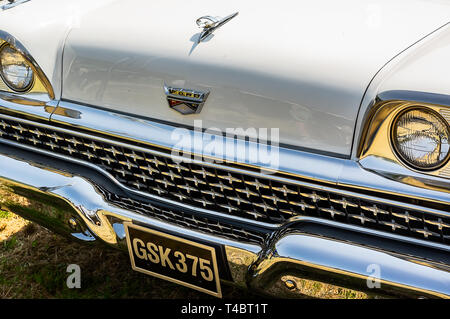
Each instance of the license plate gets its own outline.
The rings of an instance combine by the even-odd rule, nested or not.
[[[154,230],[129,223],[124,223],[129,253],[133,270],[147,274],[204,292],[221,298],[221,289],[215,248]]]

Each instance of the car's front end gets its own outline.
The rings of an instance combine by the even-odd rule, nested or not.
[[[408,16],[419,17],[424,9],[433,17],[407,27],[392,19],[402,17],[387,2],[371,8],[352,0],[353,12],[334,7],[327,13],[315,5],[301,7],[305,13],[235,4],[239,13],[203,42],[197,32],[184,27],[198,19],[196,6],[182,4],[166,14],[166,3],[138,1],[123,14],[123,3],[103,0],[92,7],[81,1],[68,10],[63,1],[33,0],[0,13],[5,18],[0,24],[0,128],[0,206],[59,233],[90,243],[104,243],[130,252],[133,268],[220,296],[220,282],[226,282],[278,297],[302,295],[301,279],[323,282],[380,295],[419,297],[450,297],[450,182],[449,143],[450,101],[446,77],[449,30],[442,4],[414,3]],[[20,26],[20,18],[33,20],[31,11],[43,10],[32,31]],[[160,244],[152,248],[149,234],[178,253],[178,263],[168,261],[174,256]],[[327,18],[317,30],[305,32],[321,11]],[[53,21],[44,6],[57,8],[61,12]],[[200,260],[201,283],[192,279],[197,273],[192,268]],[[228,14],[231,3],[209,8]],[[349,19],[357,12],[367,12],[368,20]],[[138,231],[149,242],[131,238],[131,231]],[[182,255],[183,244],[200,256]],[[158,30],[168,18],[179,23]],[[150,268],[164,259],[167,263],[154,271]],[[278,17],[277,27],[267,22],[271,16]],[[186,256],[191,256],[193,264],[185,264]]]

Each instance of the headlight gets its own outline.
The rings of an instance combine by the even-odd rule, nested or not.
[[[417,169],[427,170],[436,169],[445,163],[449,157],[449,139],[450,131],[447,122],[438,114],[431,110],[420,108],[409,109],[399,114],[393,123],[392,134],[392,140],[394,148],[400,157],[409,165]]]
[[[19,92],[24,92],[30,89],[33,83],[34,75],[33,70],[29,62],[23,57],[21,53],[16,50],[9,45],[5,45],[0,48],[0,74],[4,82],[13,90]]]

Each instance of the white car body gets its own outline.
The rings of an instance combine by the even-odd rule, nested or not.
[[[0,189],[38,202],[43,209],[34,212],[17,209],[23,203],[6,203],[4,207],[59,232],[86,241],[101,241],[120,248],[130,247],[129,223],[157,229],[218,247],[220,280],[279,296],[297,296],[287,284],[284,276],[313,278],[373,292],[367,285],[370,266],[376,264],[382,269],[380,294],[420,297],[450,297],[450,159],[431,169],[420,169],[404,161],[393,144],[393,122],[404,112],[416,107],[436,115],[448,132],[450,120],[450,2],[420,0],[320,1],[207,1],[29,0],[11,5],[0,0],[0,46],[12,46],[33,66],[41,91],[16,92],[0,80],[0,162]],[[204,105],[196,114],[181,114],[168,105],[168,87],[202,94]],[[248,129],[276,129],[277,134],[266,136],[272,150],[277,150],[276,163],[250,159],[253,151],[268,143],[247,137]],[[203,41],[196,20],[202,16],[225,17],[235,12],[239,13]],[[223,138],[243,147],[230,157],[227,149],[199,158],[229,129],[243,133]],[[190,141],[188,155],[195,158],[186,165],[178,151],[189,143],[184,138]],[[62,204],[65,211],[56,217],[47,212],[60,209],[53,202]],[[197,137],[199,122],[206,134]],[[182,137],[182,145],[173,136]],[[44,215],[54,222],[40,218]]]
[[[424,63],[414,61],[434,50],[433,39],[448,33],[448,3],[421,1],[346,1],[337,3],[333,1],[282,1],[275,9],[263,3],[239,2],[213,3],[206,1],[172,2],[169,10],[165,1],[83,1],[41,0],[29,2],[1,13],[0,29],[7,29],[29,49],[54,86],[57,97],[157,119],[193,126],[195,120],[201,119],[204,126],[224,130],[230,127],[280,127],[280,143],[349,157],[351,153],[358,110],[368,108],[361,100],[371,101],[379,91],[410,87],[411,82],[427,77],[426,92],[447,93],[450,86],[441,82],[447,70],[435,57]],[[202,114],[186,117],[167,108],[162,83],[212,91]],[[239,16],[215,33],[214,40],[195,45],[199,30],[194,21],[204,14],[223,16],[239,10]],[[391,80],[388,70],[399,68],[421,68],[409,71]],[[444,58],[449,48],[439,48],[439,57]],[[385,74],[372,81],[380,70]]]

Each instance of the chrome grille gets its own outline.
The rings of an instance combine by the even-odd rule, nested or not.
[[[266,234],[255,230],[245,229],[241,227],[220,221],[196,215],[183,211],[172,209],[166,209],[150,203],[137,200],[128,197],[124,197],[107,191],[101,188],[98,188],[108,202],[124,209],[132,211],[173,224],[216,236],[222,237],[247,243],[263,244]]]
[[[450,240],[450,218],[445,215],[426,213],[419,210],[406,209],[400,206],[386,205],[379,201],[368,201],[356,196],[343,196],[337,191],[324,191],[322,186],[305,186],[299,182],[283,183],[273,179],[256,177],[250,174],[243,174],[220,168],[191,163],[176,163],[167,155],[148,150],[137,150],[120,143],[86,135],[82,135],[61,129],[4,118],[0,120],[0,137],[5,140],[9,140],[53,153],[68,156],[97,166],[109,173],[118,181],[130,189],[158,196],[193,207],[205,209],[254,221],[259,221],[272,224],[280,224],[296,216],[307,216],[330,220],[359,226],[448,244]]]

